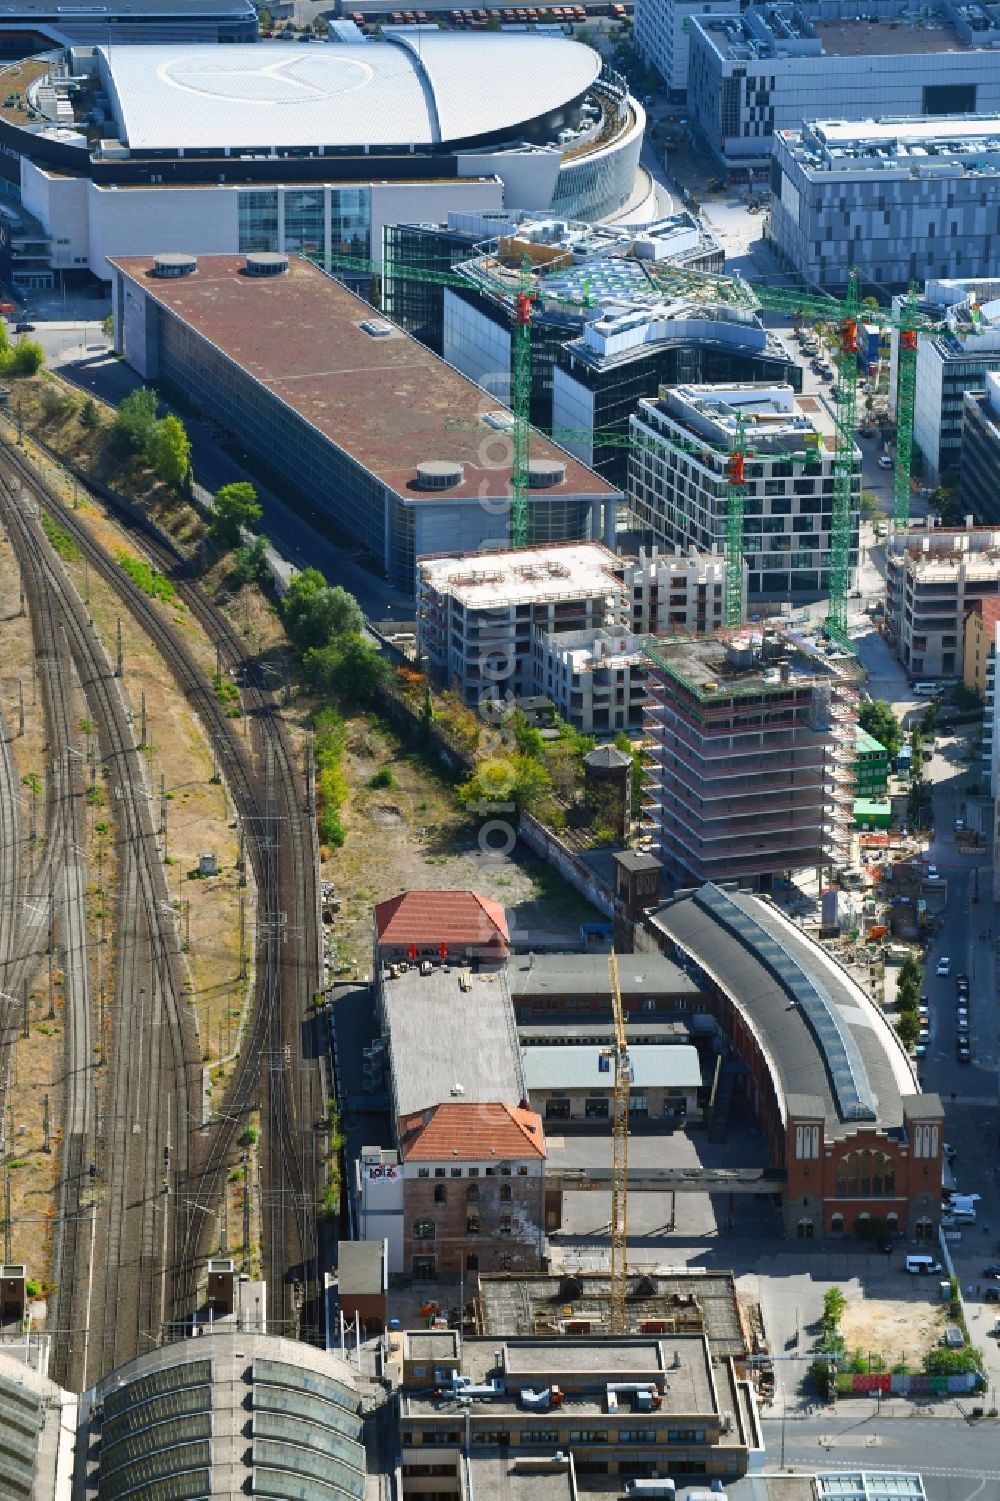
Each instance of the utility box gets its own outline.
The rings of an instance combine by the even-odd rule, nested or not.
[[[215,853],[211,852],[199,854],[199,875],[203,877],[214,876],[218,874],[217,857]]]
[[[234,1310],[235,1265],[232,1259],[210,1259],[208,1263],[208,1303],[215,1317],[220,1317],[232,1314]]]
[[[16,1322],[20,1324],[23,1320],[27,1308],[26,1277],[25,1265],[11,1264],[0,1265],[0,1323]]]

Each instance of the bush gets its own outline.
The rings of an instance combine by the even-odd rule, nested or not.
[[[96,402],[89,396],[84,400],[79,413],[79,422],[82,427],[90,431],[100,425],[100,413]]]
[[[49,542],[60,558],[67,562],[74,562],[80,559],[80,551],[78,545],[72,535],[67,531],[59,527],[49,514],[43,513],[41,519],[42,528]]]
[[[383,767],[372,775],[368,781],[369,788],[375,789],[392,787],[394,783],[393,773],[389,767]]]
[[[146,559],[134,557],[126,552],[120,550],[115,558],[122,569],[142,591],[151,597],[167,603],[173,603],[176,597],[176,591],[171,581],[162,573],[154,569]]]

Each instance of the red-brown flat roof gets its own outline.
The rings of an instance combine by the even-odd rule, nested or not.
[[[290,256],[288,273],[270,278],[242,275],[246,257],[238,255],[197,256],[197,271],[181,278],[153,277],[153,257],[115,257],[110,262],[144,288],[145,293],[171,311],[402,497],[436,500],[504,496],[510,483],[511,467],[495,467],[503,436],[480,426],[446,428],[446,419],[474,424],[491,403],[481,388],[397,328],[389,337],[372,337],[359,325],[382,315],[308,261]],[[565,483],[537,492],[540,501],[575,496],[602,498],[619,493],[602,478],[549,441],[534,436],[531,447],[532,458],[557,458],[566,464]],[[464,482],[442,491],[416,488],[416,465],[429,460],[457,461],[465,465]]]

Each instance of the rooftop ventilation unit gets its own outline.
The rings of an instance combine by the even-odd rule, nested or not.
[[[393,329],[392,324],[384,320],[374,319],[365,319],[360,324],[360,328],[370,336],[374,338],[385,338],[391,336]]]
[[[528,478],[529,488],[538,489],[550,488],[564,483],[566,478],[566,465],[562,461],[545,459],[530,459],[528,465]]]
[[[197,260],[195,256],[179,252],[171,252],[157,255],[154,259],[153,275],[159,278],[178,278],[193,274],[197,269]]]
[[[289,263],[287,255],[276,252],[260,252],[246,255],[245,275],[256,277],[273,277],[282,275],[288,271]]]
[[[441,460],[428,460],[417,465],[416,474],[416,481],[419,488],[427,490],[443,490],[454,487],[462,483],[464,479],[464,465],[460,462]]]

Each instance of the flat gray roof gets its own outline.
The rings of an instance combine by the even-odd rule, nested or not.
[[[661,908],[654,921],[720,983],[748,1020],[774,1070],[781,1098],[806,1114],[811,1109],[824,1115],[828,1137],[857,1125],[859,1120],[842,1117],[832,1071],[838,1070],[835,1035],[831,1054],[824,1051],[800,1004],[754,948],[752,932],[742,938],[705,904],[705,894],[719,888],[704,887]],[[915,1080],[905,1054],[886,1018],[857,982],[770,903],[747,892],[725,892],[770,938],[776,938],[797,966],[826,992],[832,1003],[832,1022],[859,1058],[863,1097],[873,1099],[876,1125],[898,1129],[903,1123],[903,1100],[917,1093]]]
[[[557,954],[516,954],[511,957],[508,968],[512,997],[524,999],[545,996],[606,996],[609,1015],[611,1010],[610,974],[607,954]],[[619,984],[623,997],[636,996],[695,995],[699,987],[682,968],[662,955],[642,953],[618,956]]]
[[[337,1259],[339,1285],[341,1292],[351,1295],[378,1295],[386,1289],[383,1280],[383,1242],[379,1240],[339,1241]]]
[[[546,1456],[540,1454],[537,1458],[523,1455],[514,1459],[506,1455],[484,1453],[480,1445],[471,1452],[471,1481],[470,1494],[493,1501],[576,1501],[577,1494],[568,1458],[564,1464],[546,1463]]]
[[[523,1050],[524,1072],[529,1091],[560,1089],[611,1092],[615,1080],[605,1050],[598,1045],[568,1044],[529,1047]],[[701,1084],[701,1073],[697,1050],[691,1045],[636,1044],[629,1047],[633,1070],[632,1085],[633,1089],[656,1088],[698,1088]]]
[[[382,1000],[388,1033],[397,1112],[403,1117],[445,1102],[519,1104],[526,1092],[509,991],[502,970],[479,973],[436,965],[429,974],[421,975],[416,966],[383,981]]]

